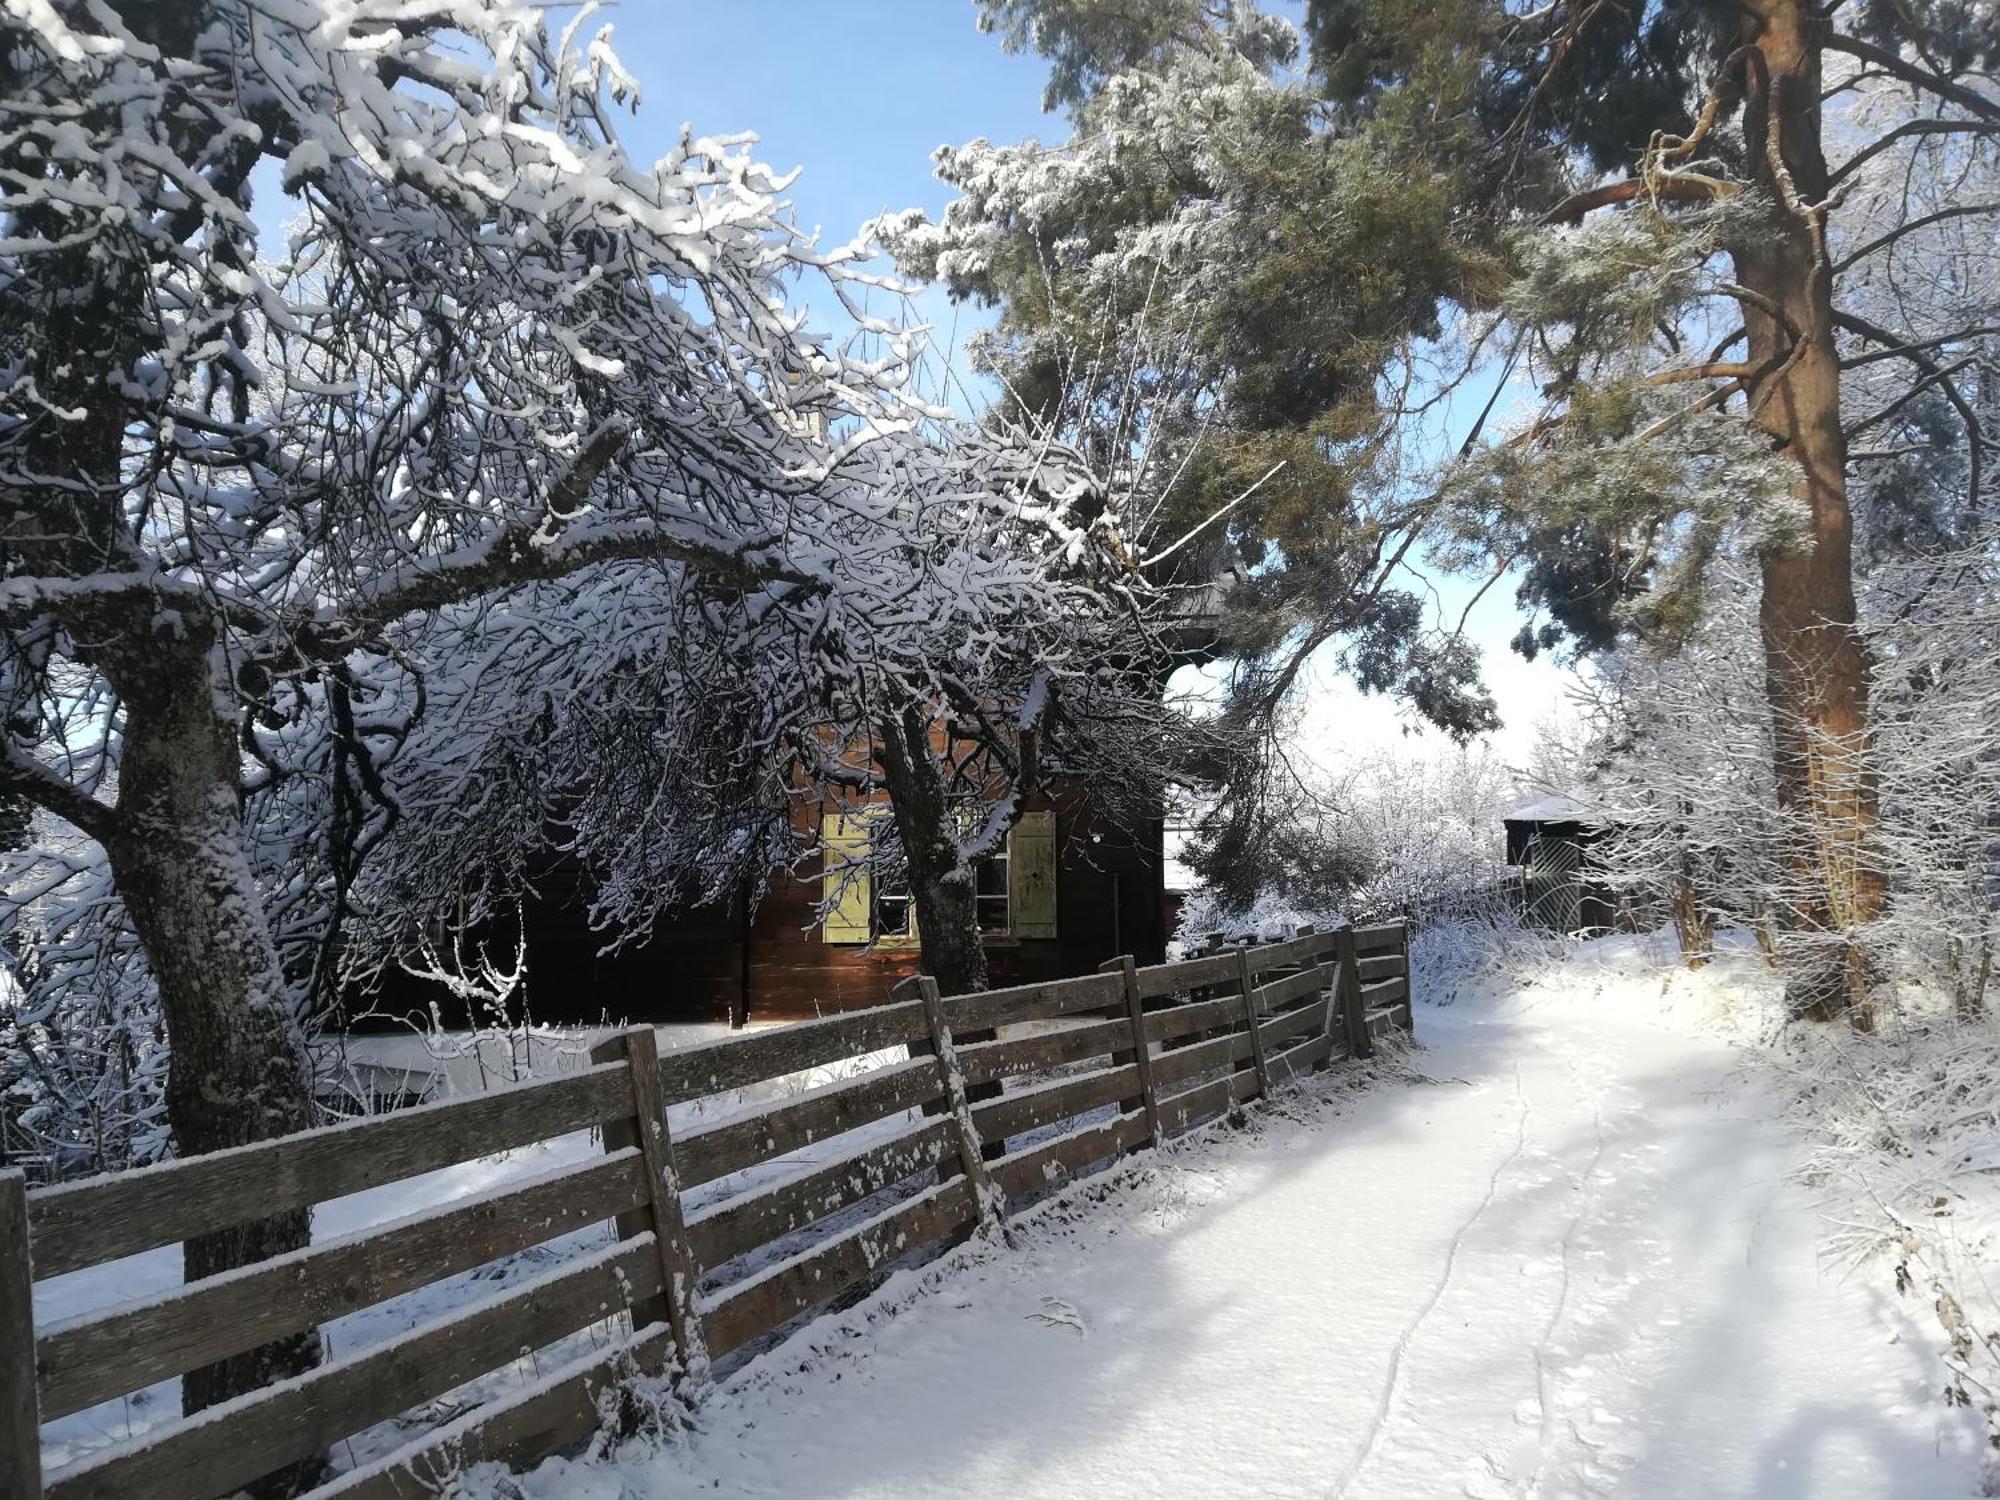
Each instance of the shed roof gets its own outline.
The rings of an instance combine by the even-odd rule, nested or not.
[[[1575,823],[1601,826],[1605,820],[1599,812],[1578,799],[1559,793],[1539,796],[1503,814],[1503,821],[1507,823]]]

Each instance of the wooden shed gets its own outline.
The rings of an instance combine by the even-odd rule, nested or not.
[[[1565,934],[1587,934],[1611,929],[1618,907],[1592,852],[1609,831],[1609,825],[1583,802],[1562,794],[1548,794],[1518,806],[1504,816],[1508,865],[1520,868],[1519,908],[1527,926]]]

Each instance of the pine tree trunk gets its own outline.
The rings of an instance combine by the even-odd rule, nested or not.
[[[1868,856],[1876,809],[1868,715],[1869,665],[1857,631],[1838,361],[1822,224],[1812,218],[1830,190],[1821,139],[1820,55],[1814,18],[1804,0],[1751,0],[1744,13],[1752,53],[1746,69],[1745,137],[1757,182],[1777,206],[1771,224],[1733,252],[1738,280],[1771,309],[1745,304],[1750,360],[1764,371],[1749,393],[1755,419],[1800,467],[1796,493],[1810,519],[1803,547],[1763,559],[1760,616],[1769,704],[1774,719],[1777,794],[1788,828],[1790,887],[1783,898],[1788,1008],[1794,1016],[1872,1024],[1871,970],[1863,935],[1883,906],[1884,882]]]
[[[180,1152],[191,1155],[228,1148],[307,1128],[313,1122],[310,1070],[245,850],[236,746],[229,722],[216,711],[216,647],[207,622],[181,614],[161,636],[110,650],[102,661],[127,707],[115,834],[106,847],[120,895],[145,948],[160,996],[170,1047],[167,1111]],[[183,1380],[183,1411],[190,1413],[318,1365],[322,1354],[318,1333],[310,1330],[189,1373]],[[310,1211],[301,1209],[189,1240],[184,1246],[184,1276],[191,1281],[304,1247],[310,1240]],[[254,1490],[259,1495],[293,1494],[324,1470],[317,1458],[289,1467]]]

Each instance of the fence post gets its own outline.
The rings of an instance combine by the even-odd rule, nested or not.
[[[1406,994],[1405,1000],[1409,1022],[1405,1033],[1414,1037],[1414,1015],[1415,993],[1414,976],[1410,960],[1410,917],[1406,914],[1402,920],[1402,931],[1401,950]]]
[[[1252,979],[1253,973],[1250,955],[1250,947],[1246,944],[1238,949],[1238,974],[1244,1012],[1252,1041],[1254,1069],[1260,1097],[1268,1097],[1271,1092],[1271,1084]]]
[[[1372,1038],[1369,1031],[1358,968],[1358,955],[1354,931],[1351,925],[1339,930],[1337,936],[1338,986],[1342,994],[1342,1005],[1351,1056],[1358,1058],[1373,1056]]]
[[[1142,1100],[1148,1128],[1148,1144],[1157,1149],[1163,1138],[1148,1038],[1146,1034],[1143,1005],[1137,982],[1135,957],[1127,953],[1100,966],[1100,972],[1116,969],[1121,975],[1125,1005],[1134,1041],[1133,1059],[1138,1070]]]
[[[915,978],[946,1094],[948,1107],[954,1120],[961,1164],[974,1190],[976,1210],[982,1227],[994,1227],[1006,1238],[1004,1201],[992,1180],[972,1114],[962,1071],[959,1065],[937,981],[926,973]]]
[[[650,1026],[633,1026],[599,1043],[591,1052],[592,1062],[626,1061],[632,1084],[633,1116],[605,1123],[603,1134],[606,1153],[637,1146],[644,1164],[649,1203],[617,1217],[617,1230],[622,1240],[650,1231],[654,1236],[662,1274],[663,1294],[631,1308],[635,1329],[660,1321],[668,1325],[687,1380],[697,1388],[707,1383],[709,1362],[694,1293],[701,1274],[685,1229],[677,1169],[659,1086],[657,1036]]]
[[[42,1494],[35,1330],[32,1302],[32,1274],[28,1229],[26,1177],[21,1169],[0,1169],[0,1493],[23,1500],[38,1500]]]

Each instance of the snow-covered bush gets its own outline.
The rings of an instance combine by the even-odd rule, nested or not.
[[[1936,1319],[1948,1401],[1981,1409],[2000,1449],[2000,1294],[1987,1269],[2000,1243],[2000,1018],[1958,1019],[1949,995],[1936,993],[1868,1037],[1803,1026],[1788,1028],[1771,1054],[1796,1117],[1811,1135],[1808,1180],[1828,1197],[1829,1257],[1840,1274],[1861,1270],[1891,1283],[1898,1294],[1928,1304]]]
[[[1990,644],[2000,633],[2000,540],[1988,535],[1963,548],[1880,567],[1863,597],[1864,631],[1876,668],[1876,790],[1880,806],[1866,854],[1887,882],[1888,900],[1866,936],[1884,991],[1890,998],[1943,989],[1967,1016],[1982,1012],[2000,938],[2000,664]],[[1586,711],[1590,737],[1573,787],[1613,832],[1596,850],[1610,880],[1634,906],[1671,917],[1690,962],[1701,962],[1721,928],[1749,929],[1773,953],[1783,944],[1811,943],[1812,932],[1777,932],[1776,914],[1796,896],[1799,866],[1787,853],[1801,831],[1779,811],[1770,773],[1769,716],[1763,702],[1763,657],[1751,595],[1730,564],[1681,650],[1669,656],[1629,647],[1601,662]]]
[[[1210,933],[1274,940],[1310,924],[1323,929],[1346,922],[1406,917],[1413,923],[1412,965],[1435,981],[1487,963],[1523,936],[1511,895],[1514,877],[1506,865],[1502,814],[1515,795],[1514,777],[1482,746],[1431,757],[1377,751],[1335,776],[1300,776],[1292,795],[1273,810],[1269,844],[1291,855],[1254,872],[1249,900],[1209,885],[1196,890],[1183,906],[1178,935],[1183,948],[1194,947]]]

